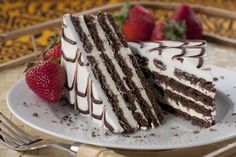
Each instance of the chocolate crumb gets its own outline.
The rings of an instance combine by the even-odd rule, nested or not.
[[[171,127],[172,130],[177,129],[175,127]]]
[[[199,131],[195,131],[192,133],[197,134],[199,133]]]
[[[178,134],[174,134],[175,137],[180,136]]]
[[[235,116],[236,114],[236,113],[232,113],[232,116]]]
[[[33,117],[39,117],[38,113],[33,113],[33,115],[32,113]]]
[[[27,103],[24,101],[23,104],[25,107],[28,107]]]
[[[216,131],[218,130],[210,128],[209,130],[212,132]]]
[[[96,137],[96,136],[95,132],[92,132],[92,137]]]
[[[156,134],[152,133],[148,136],[156,136],[154,135]]]
[[[70,123],[67,123],[67,126],[70,126]]]
[[[224,76],[220,76],[221,79],[224,79]]]
[[[57,123],[57,121],[53,120],[50,122]]]
[[[217,77],[213,77],[213,81],[218,81],[218,78]]]
[[[106,130],[105,135],[106,136],[110,135],[109,134]]]
[[[230,95],[231,94],[227,94],[228,98]]]
[[[62,117],[62,119],[66,121],[67,120],[69,119],[70,114],[68,114]]]

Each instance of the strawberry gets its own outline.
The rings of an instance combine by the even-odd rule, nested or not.
[[[175,11],[172,17],[172,19],[177,21],[181,21],[185,22],[186,26],[186,38],[189,39],[202,39],[203,33],[202,25],[200,20],[199,19],[195,14],[191,7],[187,5],[182,5]]]
[[[52,48],[47,51],[44,52],[43,55],[45,58],[60,58],[61,56],[61,43],[56,43]]]
[[[166,39],[171,40],[184,39],[185,37],[185,26],[183,22],[177,22],[173,20],[166,20],[168,21],[157,23],[152,31],[151,40],[162,40]]]
[[[122,23],[123,32],[126,40],[129,41],[145,40],[149,40],[152,32],[152,30],[155,24],[154,17],[152,13],[148,10],[142,6],[138,5],[135,5],[131,7],[128,5],[126,5],[121,11],[118,15],[112,16],[114,17],[116,21],[118,21]]]
[[[50,103],[54,103],[59,101],[62,96],[63,89],[66,81],[66,73],[63,67],[58,63],[51,60],[43,61],[41,60],[36,62],[30,65],[33,66],[27,69],[25,77],[26,82],[32,91],[41,98],[45,100]]]

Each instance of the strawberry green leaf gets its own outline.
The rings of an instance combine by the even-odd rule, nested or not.
[[[127,1],[123,7],[121,8],[120,12],[116,13],[115,13],[112,15],[115,20],[115,21],[119,22],[123,22],[126,18],[128,14],[129,9],[131,5],[128,1]]]
[[[185,37],[186,26],[184,22],[182,21],[176,22],[178,21],[172,20],[166,20],[164,24],[165,26],[163,30],[163,33],[166,39],[173,40],[184,39]]]
[[[45,47],[45,50],[44,48],[43,53],[47,51],[52,48],[55,44],[55,43],[59,42],[59,38],[60,40],[59,35],[53,35],[48,38],[49,42],[49,45]]]

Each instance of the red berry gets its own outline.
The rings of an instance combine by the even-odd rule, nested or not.
[[[54,103],[59,101],[62,96],[63,90],[66,80],[66,73],[63,67],[59,64],[55,62],[51,61],[39,61],[38,63],[27,70],[25,76],[26,82],[33,92],[40,97],[50,103]]]
[[[184,21],[186,25],[186,35],[187,39],[202,39],[202,33],[203,31],[201,22],[197,16],[195,14],[191,7],[187,5],[183,5],[175,11],[173,15],[172,19],[178,21]]]
[[[165,26],[164,23],[161,22],[161,23],[156,24],[154,28],[153,29],[151,37],[151,40],[164,40],[165,38],[164,33],[163,35],[163,30]]]
[[[154,17],[152,13],[150,11],[143,7],[139,5],[135,5],[129,9],[127,18],[126,19],[123,23],[123,29],[124,35],[127,41],[148,40],[149,40],[152,32],[152,30],[155,24]]]
[[[62,57],[61,56],[61,43],[58,43],[53,46],[55,47],[53,47],[47,51],[43,53],[43,56],[47,58],[53,58],[54,59]]]

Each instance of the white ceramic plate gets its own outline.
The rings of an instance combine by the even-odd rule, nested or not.
[[[236,110],[236,80],[235,82],[236,73],[216,67],[213,67],[213,76],[219,79],[216,82],[217,93],[216,100],[217,107],[216,116],[216,124],[210,128],[201,128],[192,125],[187,121],[169,114],[165,118],[161,126],[157,128],[144,131],[138,131],[135,133],[127,135],[121,134],[114,134],[104,129],[99,127],[87,118],[76,114],[76,112],[71,107],[63,105],[62,102],[57,104],[49,105],[44,101],[35,95],[27,86],[24,79],[18,81],[10,90],[7,97],[7,104],[12,113],[19,119],[30,126],[46,133],[66,139],[83,143],[92,144],[101,146],[125,149],[134,149],[149,150],[183,148],[204,145],[228,139],[236,136]]]

